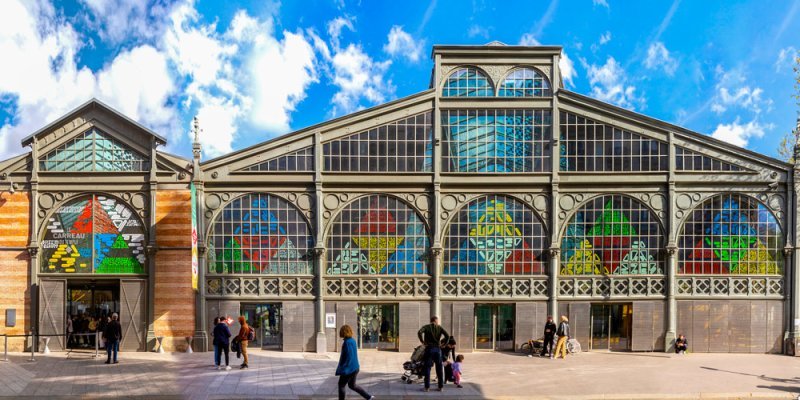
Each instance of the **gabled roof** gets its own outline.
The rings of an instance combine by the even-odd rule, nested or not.
[[[157,143],[162,145],[166,144],[166,139],[116,110],[95,98],[93,98],[74,109],[42,128],[21,140],[22,147],[28,146],[32,142],[34,137],[38,137],[47,133],[53,129],[73,119],[81,113],[92,108],[99,108],[114,115],[136,127],[143,132],[156,138]]]
[[[696,132],[683,127],[623,108],[577,93],[565,89],[561,89],[556,92],[558,97],[566,100],[570,100],[576,103],[591,107],[626,118],[657,129],[673,132],[700,143],[723,149],[731,153],[736,154],[758,160],[762,163],[771,165],[778,168],[783,169],[791,168],[794,166],[786,162],[751,150],[736,146],[708,135]]]

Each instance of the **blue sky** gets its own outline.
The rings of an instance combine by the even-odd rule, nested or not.
[[[800,46],[800,0],[766,2],[726,1],[627,2],[607,0],[501,2],[479,1],[387,2],[381,1],[313,0],[277,2],[197,0],[5,0],[0,7],[0,52],[15,62],[0,62],[0,158],[20,153],[19,140],[94,96],[168,138],[167,151],[189,157],[191,151],[189,129],[191,117],[200,116],[205,157],[214,157],[331,118],[425,90],[429,82],[432,44],[483,44],[496,40],[507,44],[562,45],[565,51],[566,88],[773,156],[781,138],[793,128],[798,110],[794,100],[792,63]]]

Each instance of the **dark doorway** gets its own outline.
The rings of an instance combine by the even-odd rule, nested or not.
[[[73,334],[68,340],[67,347],[72,349],[83,348],[95,349],[95,334],[114,313],[120,314],[120,290],[118,282],[96,281],[86,281],[84,282],[69,282],[67,286],[66,319],[68,317],[67,327],[71,324]]]
[[[629,351],[631,347],[632,319],[632,303],[622,303],[620,304],[592,304],[591,309],[591,350]]]

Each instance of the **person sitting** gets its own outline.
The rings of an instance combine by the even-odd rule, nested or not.
[[[686,338],[683,334],[680,334],[676,340],[675,343],[675,353],[678,354],[685,354],[686,351],[688,346],[688,342]]]

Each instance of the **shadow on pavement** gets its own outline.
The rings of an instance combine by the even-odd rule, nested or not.
[[[788,378],[776,378],[770,377],[763,375],[759,375],[746,373],[715,368],[702,366],[700,368],[708,370],[728,373],[733,374],[756,377],[762,380],[779,383],[785,383],[798,385],[798,387],[794,387],[791,391],[796,392],[800,392],[800,377]],[[768,388],[771,386],[759,386],[758,387]]]

